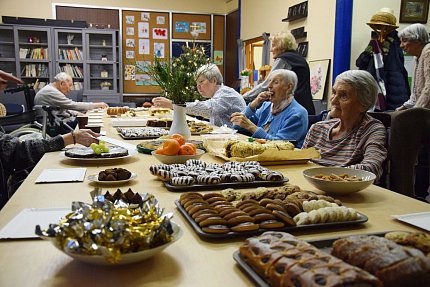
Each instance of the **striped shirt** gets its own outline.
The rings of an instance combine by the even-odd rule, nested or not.
[[[383,171],[383,163],[387,157],[386,140],[386,130],[381,122],[366,114],[360,126],[343,138],[337,139],[331,139],[330,135],[333,128],[339,126],[340,119],[333,119],[319,122],[311,126],[304,141],[303,148],[315,147],[321,154],[321,158],[312,160],[316,163],[325,166],[338,166],[347,167],[369,171],[375,174],[378,180]]]

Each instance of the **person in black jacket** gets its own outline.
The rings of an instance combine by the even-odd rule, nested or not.
[[[391,9],[383,7],[380,11],[373,15],[367,24],[373,29],[371,39],[364,52],[362,52],[356,61],[356,66],[361,70],[365,70],[372,74],[372,75],[378,83],[379,89],[378,100],[375,109],[379,111],[394,110],[400,106],[409,99],[411,93],[408,80],[408,75],[404,65],[404,57],[397,31],[396,19]]]
[[[298,78],[298,84],[294,95],[295,100],[306,109],[309,115],[315,115],[315,108],[313,104],[310,86],[310,73],[309,66],[305,58],[296,51],[297,45],[295,38],[290,32],[285,31],[276,34],[270,37],[271,41],[271,50],[273,57],[275,60],[272,66],[271,72],[278,69],[285,69],[294,71]],[[255,99],[260,93],[268,90],[268,88],[270,73],[265,80],[243,95],[244,99],[249,102]]]
[[[34,166],[42,157],[47,152],[62,150],[67,145],[79,143],[88,146],[93,142],[97,143],[99,134],[95,133],[90,130],[78,130],[63,135],[59,135],[53,138],[47,139],[37,139],[22,141],[18,138],[4,133],[0,131],[0,210],[11,195],[8,189],[7,183],[10,176],[16,172]],[[0,70],[0,92],[7,87],[8,81],[14,82],[18,84],[23,84],[21,80],[5,72]]]

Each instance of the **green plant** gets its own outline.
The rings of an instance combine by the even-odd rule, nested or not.
[[[183,46],[181,55],[168,61],[163,61],[159,58],[155,57],[153,62],[146,66],[146,72],[160,87],[163,91],[165,97],[171,100],[175,104],[183,105],[187,102],[193,101],[201,98],[196,86],[196,71],[202,66],[210,63],[210,59],[206,57],[205,52],[203,47],[196,45],[192,47]]]

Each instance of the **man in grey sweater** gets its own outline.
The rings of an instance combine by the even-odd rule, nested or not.
[[[73,127],[76,126],[75,117],[89,110],[97,108],[108,108],[107,104],[103,102],[76,102],[66,96],[72,91],[73,83],[71,76],[63,72],[61,72],[55,76],[53,82],[39,90],[36,95],[34,101],[35,105],[41,105],[59,107],[60,111],[53,111],[52,113]]]

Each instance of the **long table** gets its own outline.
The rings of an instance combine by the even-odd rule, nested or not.
[[[183,231],[183,236],[161,253],[143,262],[121,266],[95,266],[76,261],[56,249],[50,242],[38,239],[24,240],[5,240],[0,242],[0,286],[163,286],[246,286],[254,284],[241,270],[231,256],[245,239],[203,240],[197,235],[175,207],[174,201],[179,198],[180,193],[167,191],[163,184],[149,173],[149,166],[159,162],[150,155],[140,154],[121,160],[102,163],[84,163],[60,157],[60,152],[52,152],[45,155],[0,213],[0,229],[4,226],[24,208],[44,208],[61,207],[70,208],[72,201],[92,202],[89,193],[96,185],[88,181],[74,183],[34,184],[37,177],[45,168],[87,167],[87,175],[94,174],[109,167],[122,167],[137,173],[137,179],[120,187],[125,192],[130,186],[134,192],[148,192],[154,194],[166,211],[174,213],[174,221],[179,224]],[[319,239],[354,234],[372,233],[395,230],[418,230],[413,227],[397,221],[390,215],[428,211],[430,205],[379,187],[372,185],[363,191],[346,196],[338,197],[346,206],[351,207],[368,216],[368,222],[360,225],[339,228],[323,228],[292,233],[303,239]],[[308,164],[271,166],[270,168],[282,172],[290,179],[290,183],[300,186],[304,190],[316,190],[303,178],[302,171],[313,164]],[[107,118],[104,129],[110,137],[120,139],[114,128],[110,127]],[[207,154],[201,158],[208,162],[224,162],[217,158]],[[104,189],[115,191],[117,187],[104,187]],[[136,145],[140,140],[127,141]]]

